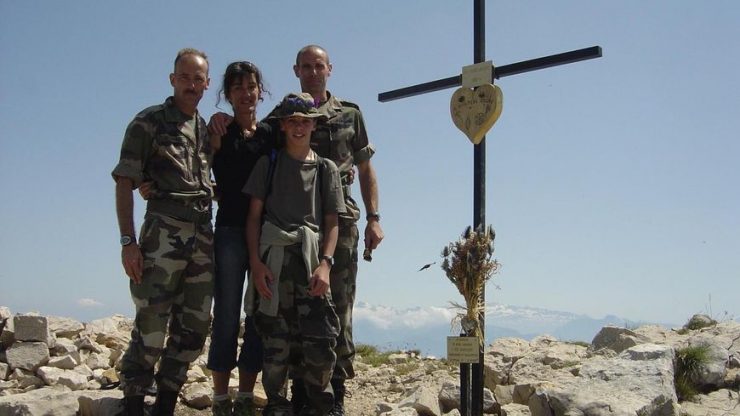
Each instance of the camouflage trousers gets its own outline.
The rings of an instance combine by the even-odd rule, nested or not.
[[[358,263],[358,246],[359,234],[356,223],[345,221],[340,219],[338,243],[334,255],[335,263],[331,271],[331,291],[332,297],[340,323],[340,330],[335,350],[337,357],[337,361],[334,372],[333,377],[341,380],[353,378],[355,374],[353,364],[355,353],[355,347],[353,342],[352,323],[352,313],[355,300]]]
[[[318,414],[325,414],[333,407],[333,397],[330,382],[336,358],[334,351],[339,324],[330,295],[316,297],[308,295],[308,284],[306,268],[299,245],[285,247],[285,255],[278,288],[280,301],[277,316],[269,316],[260,312],[255,313],[255,323],[262,339],[264,355],[262,382],[268,399],[268,404],[262,413],[267,416],[293,415],[290,403],[284,395],[283,390],[290,370],[291,377],[303,378],[310,407]]]
[[[203,224],[185,222],[166,216],[148,212],[141,229],[139,245],[144,259],[144,270],[141,284],[130,283],[131,294],[136,310],[136,315],[130,343],[122,359],[121,370],[122,387],[126,396],[141,395],[151,385],[154,378],[155,364],[159,361],[156,377],[159,390],[179,391],[186,380],[189,364],[200,355],[209,329],[213,281],[213,231],[210,222]]]

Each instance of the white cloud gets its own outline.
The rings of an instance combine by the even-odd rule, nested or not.
[[[385,306],[370,305],[360,301],[355,307],[353,311],[353,319],[367,321],[377,328],[384,329],[416,329],[428,326],[437,325],[441,322],[450,322],[457,313],[449,308],[437,307],[420,307],[401,310]]]
[[[99,301],[89,298],[81,298],[77,300],[77,304],[82,307],[98,307],[103,306],[103,303],[99,302]]]

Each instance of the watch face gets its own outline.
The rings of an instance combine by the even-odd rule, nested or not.
[[[120,243],[122,246],[126,246],[132,243],[133,242],[133,238],[132,237],[127,235],[123,235],[120,239]]]
[[[334,258],[331,256],[322,256],[321,260],[326,260],[327,263],[331,268],[334,264]]]

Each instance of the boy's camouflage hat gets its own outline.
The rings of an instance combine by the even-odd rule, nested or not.
[[[313,97],[307,93],[302,93],[298,94],[292,93],[285,96],[281,102],[275,109],[273,113],[273,118],[286,118],[295,116],[309,118],[325,118],[325,115],[319,112]]]

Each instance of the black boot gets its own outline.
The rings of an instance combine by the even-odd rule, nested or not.
[[[304,383],[302,379],[297,378],[292,380],[291,387],[291,402],[294,414],[298,416],[305,406],[306,406],[307,402],[306,392]]]
[[[152,412],[152,416],[174,416],[174,412],[178,399],[178,391],[159,390],[157,394],[156,398]]]
[[[332,409],[329,414],[331,416],[345,416],[344,404],[344,400],[346,391],[343,379],[338,379],[332,378],[331,383],[334,393],[334,405]]]
[[[144,396],[139,395],[135,396],[125,396],[123,399],[123,416],[144,416]]]

